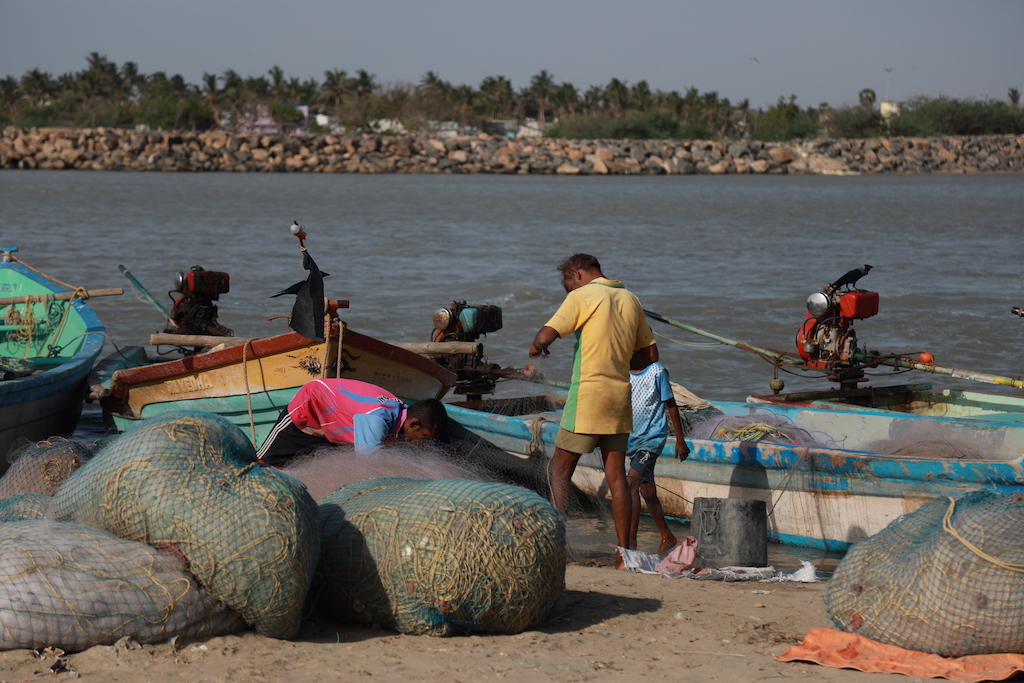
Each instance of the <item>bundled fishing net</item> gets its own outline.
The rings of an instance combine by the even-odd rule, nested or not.
[[[721,413],[708,415],[694,424],[688,436],[693,438],[772,443],[808,447],[832,447],[826,440],[817,438],[807,430],[797,427],[791,422],[768,411],[752,411],[746,415],[727,416]]]
[[[317,612],[326,619],[379,624],[408,634],[449,635],[461,633],[517,633],[542,623],[563,589],[566,559],[564,523],[553,507],[536,493],[514,486],[464,480],[425,481],[396,478],[365,480],[338,489],[320,502],[323,548],[318,572],[319,591],[314,594]]]
[[[856,543],[837,567],[827,589],[824,601],[832,621],[841,629],[899,647],[948,656],[1024,651],[1024,495],[1001,495],[979,490],[956,499],[944,497],[925,502],[918,510],[895,521],[879,533]]]
[[[259,632],[273,637],[294,637],[299,627],[302,606],[319,556],[318,509],[301,484],[274,469],[256,466],[253,445],[237,427],[215,414],[179,411],[152,419],[115,439],[70,478],[54,497],[49,518],[101,528],[128,539],[171,548],[185,558],[188,567],[202,585],[234,609]]]
[[[33,360],[26,358],[21,358],[5,356],[0,356],[0,380],[13,379],[26,376],[32,374],[35,370],[35,364]]]
[[[28,493],[11,497],[0,501],[0,522],[30,520],[41,519],[45,517],[49,509],[51,501],[51,497],[41,494]]]
[[[52,646],[67,650],[82,650],[98,644],[110,644],[127,635],[140,642],[161,642],[177,635],[207,637],[238,631],[245,627],[241,618],[210,593],[201,588],[183,568],[180,559],[141,543],[122,539],[97,529],[45,520],[0,522],[0,650]]]
[[[53,496],[68,477],[88,460],[92,454],[89,448],[76,441],[61,437],[53,438],[35,443],[27,442],[22,448],[14,447],[9,458],[10,466],[0,481],[0,500],[21,494],[32,493]]]

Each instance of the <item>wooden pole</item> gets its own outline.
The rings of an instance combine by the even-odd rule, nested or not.
[[[108,288],[108,289],[86,290],[86,297],[89,298],[108,296],[122,295],[124,292],[123,288]],[[39,295],[30,295],[32,296],[8,297],[0,298],[0,305],[24,304],[30,300],[35,301],[41,300]],[[70,300],[76,296],[76,292],[61,292],[50,295],[50,300]]]

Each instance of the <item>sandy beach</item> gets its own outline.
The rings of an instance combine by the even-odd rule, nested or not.
[[[63,658],[84,681],[211,681],[438,680],[470,683],[483,680],[533,681],[554,679],[561,682],[613,680],[660,681],[772,681],[788,679],[853,682],[881,679],[883,675],[832,669],[808,663],[782,663],[772,658],[802,640],[809,628],[830,626],[822,600],[826,583],[713,582],[671,578],[613,570],[604,559],[568,566],[566,587],[549,622],[539,629],[511,636],[476,636],[445,638],[401,635],[379,629],[321,624],[305,629],[295,641],[274,640],[249,632],[204,640],[146,645],[123,641],[113,646],[98,646]],[[42,681],[55,675],[49,669],[57,660],[51,653],[38,657],[31,649],[0,653],[0,681]]]

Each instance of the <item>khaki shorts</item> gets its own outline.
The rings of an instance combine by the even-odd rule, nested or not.
[[[574,453],[582,454],[593,452],[599,448],[609,451],[626,451],[628,442],[629,433],[611,434],[579,434],[560,428],[555,441],[556,447]]]

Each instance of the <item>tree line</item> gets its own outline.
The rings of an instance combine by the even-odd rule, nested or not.
[[[826,103],[804,108],[793,94],[766,108],[751,109],[748,98],[735,103],[713,91],[702,92],[692,87],[683,92],[652,89],[645,79],[632,84],[617,78],[581,89],[569,82],[559,82],[546,69],[531,77],[529,84],[517,90],[506,76],[488,76],[476,87],[466,84],[454,85],[430,70],[416,83],[382,84],[368,71],[326,70],[323,79],[288,77],[277,65],[261,76],[243,76],[231,68],[220,74],[204,73],[201,85],[190,84],[177,74],[168,77],[165,72],[141,73],[133,61],[119,65],[92,51],[83,70],[55,76],[36,67],[18,78],[9,75],[0,80],[0,124],[23,127],[63,126],[206,130],[220,128],[239,131],[252,126],[261,115],[269,116],[282,131],[292,129],[305,119],[297,106],[307,105],[311,114],[323,114],[345,130],[384,132],[397,121],[407,131],[428,130],[432,122],[454,121],[464,128],[485,129],[493,120],[536,120],[549,136],[581,139],[622,138],[727,139],[785,140],[822,137],[922,136],[1024,133],[1024,116],[1017,87],[1008,89],[1007,101],[917,97],[901,104],[899,111],[885,115],[875,107],[877,97],[871,89],[860,90],[857,104],[832,108]]]

